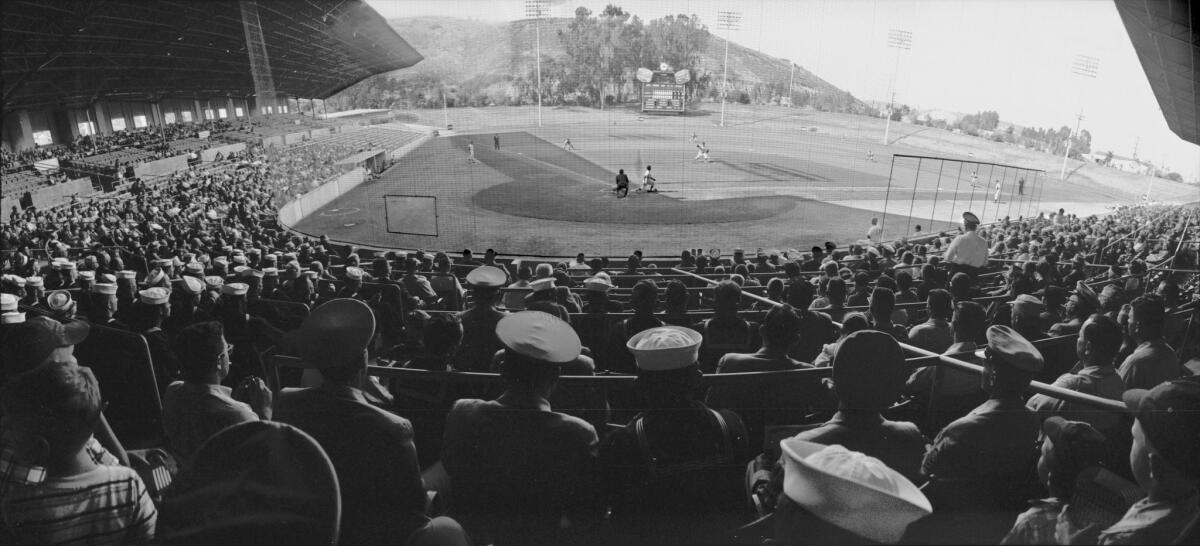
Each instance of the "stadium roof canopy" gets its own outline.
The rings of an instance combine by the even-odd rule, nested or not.
[[[1184,0],[1116,0],[1116,6],[1129,35],[1170,129],[1180,137],[1194,144],[1200,144],[1200,128],[1198,124],[1198,112],[1200,105],[1198,61],[1200,63],[1200,35],[1193,26],[1198,16],[1195,3]]]
[[[253,43],[243,23],[243,7],[256,6],[276,95],[323,99],[369,76],[414,65],[424,58],[396,33],[379,14],[360,0],[3,0],[2,69],[4,109],[36,109],[83,106],[100,99],[156,102],[163,98],[246,97],[255,93],[248,43]]]

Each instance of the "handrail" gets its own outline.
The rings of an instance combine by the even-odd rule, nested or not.
[[[1120,413],[1124,413],[1128,411],[1123,403],[1116,401],[1070,390],[1036,381],[1032,381],[1027,389],[1035,393],[1044,394],[1070,402],[1082,404],[1098,409]],[[900,347],[908,353],[923,357],[938,358],[939,364],[962,371],[978,374],[982,374],[983,370],[982,366],[963,361],[946,355],[942,355],[923,349],[903,343],[899,343]],[[781,305],[763,297],[750,294],[742,294],[760,302],[775,305]],[[834,324],[840,328],[841,324],[835,321]]]

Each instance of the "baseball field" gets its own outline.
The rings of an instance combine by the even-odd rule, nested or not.
[[[886,239],[952,227],[963,211],[971,210],[986,221],[1033,216],[1063,209],[1081,215],[1100,213],[1116,205],[1133,203],[1149,190],[1154,201],[1194,202],[1197,188],[1071,160],[1066,181],[1060,180],[1061,157],[930,128],[892,122],[885,146],[883,119],[775,107],[727,106],[722,126],[719,104],[710,104],[681,116],[645,116],[632,109],[542,108],[540,127],[536,107],[461,108],[411,111],[421,125],[454,127],[409,153],[376,180],[356,188],[294,226],[300,231],[366,246],[452,250],[493,248],[505,255],[563,256],[576,254],[623,256],[638,248],[648,255],[673,255],[686,248],[721,249],[727,253],[732,247],[802,249],[827,241],[843,243],[863,238],[872,218],[881,218]],[[417,196],[436,205],[424,210],[435,229],[421,234],[388,232],[397,212],[389,222],[385,196]],[[632,183],[628,198],[616,197],[615,175],[623,169]],[[639,192],[647,165],[659,192]],[[709,150],[708,160],[696,159],[699,144]]]

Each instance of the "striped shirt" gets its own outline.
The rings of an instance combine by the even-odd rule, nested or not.
[[[133,469],[117,466],[98,466],[88,472],[68,477],[47,477],[40,485],[14,485],[0,504],[0,513],[4,525],[15,538],[17,543],[108,545],[148,542],[154,535],[157,518],[157,511],[142,481]]]
[[[46,471],[44,467],[24,464],[18,461],[8,442],[0,437],[0,500],[6,495],[8,490],[13,484],[34,485],[42,483],[46,478]],[[105,449],[93,436],[87,442],[83,448],[93,462],[99,465],[118,466],[122,463]]]

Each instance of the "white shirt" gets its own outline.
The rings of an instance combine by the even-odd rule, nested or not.
[[[967,231],[954,239],[947,248],[945,255],[945,262],[978,267],[982,267],[987,264],[988,252],[988,242],[974,231]]]
[[[878,225],[873,225],[868,229],[867,233],[867,237],[870,241],[874,243],[878,243],[882,233],[882,227]]]

